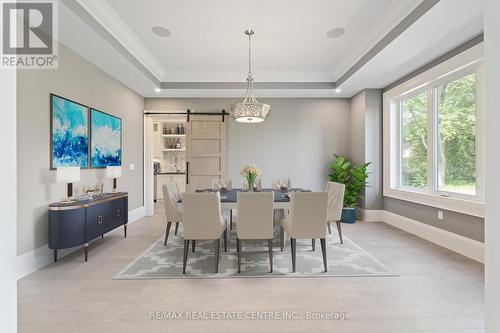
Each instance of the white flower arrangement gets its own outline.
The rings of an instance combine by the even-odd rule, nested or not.
[[[259,167],[254,164],[252,164],[244,167],[240,170],[240,174],[244,177],[245,177],[248,183],[248,189],[253,191],[255,179],[259,176],[261,175],[261,171]]]
[[[248,178],[248,176],[252,176],[252,175],[256,177],[261,175],[261,171],[259,167],[254,164],[253,164],[243,167],[240,171],[240,173],[243,177]]]

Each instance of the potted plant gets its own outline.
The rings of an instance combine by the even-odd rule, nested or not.
[[[357,166],[353,166],[349,160],[343,156],[335,155],[335,160],[330,165],[331,172],[329,176],[331,181],[344,184],[345,185],[344,202],[344,206],[342,213],[341,221],[345,223],[355,223],[356,211],[355,209],[358,204],[359,199],[363,198],[362,191],[368,184],[367,180],[368,176],[367,168],[371,162],[361,164]]]

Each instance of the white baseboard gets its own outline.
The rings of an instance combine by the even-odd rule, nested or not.
[[[48,244],[16,257],[16,271],[17,279],[20,279],[52,263],[53,261],[53,250],[49,249]],[[145,216],[145,210],[144,205],[128,212],[128,224],[135,222]],[[81,246],[71,248],[58,250],[58,259],[59,259],[81,248]]]
[[[382,221],[386,223],[434,243],[470,258],[479,262],[484,263],[484,243],[429,225],[388,211],[383,211],[383,217]]]
[[[145,208],[146,207],[142,206],[128,212],[128,224],[135,222],[145,216]]]

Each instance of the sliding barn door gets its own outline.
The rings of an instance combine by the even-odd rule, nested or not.
[[[226,122],[223,122],[221,116],[213,116],[191,115],[187,128],[186,157],[187,166],[186,185],[186,190],[191,191],[204,188],[211,188],[213,178],[224,178],[226,173]]]

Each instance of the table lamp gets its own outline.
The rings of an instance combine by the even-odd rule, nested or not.
[[[106,167],[106,177],[109,178],[113,178],[113,193],[117,192],[116,191],[117,185],[117,178],[119,178],[123,175],[122,174],[121,166],[110,166]]]
[[[71,199],[73,196],[73,182],[77,182],[80,181],[80,167],[58,167],[56,170],[56,181],[59,183],[67,183],[67,200]]]

